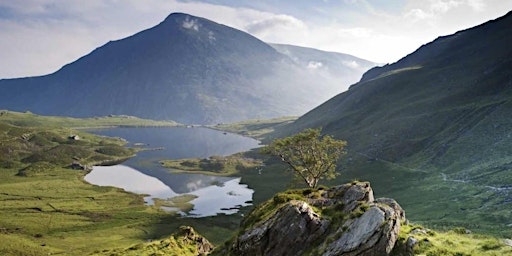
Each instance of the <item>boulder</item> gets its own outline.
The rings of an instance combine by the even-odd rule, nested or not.
[[[200,235],[196,233],[194,229],[192,227],[188,226],[181,226],[178,232],[175,236],[185,243],[194,245],[197,249],[198,255],[206,255],[210,253],[214,248],[213,244],[210,243],[207,239]]]
[[[265,218],[250,216],[256,214],[262,214],[261,209],[250,214],[247,218],[262,219],[253,225],[247,227],[235,238],[226,254],[231,255],[298,255],[311,254],[328,256],[333,255],[345,255],[349,256],[362,255],[389,255],[397,241],[400,230],[401,224],[406,221],[404,211],[396,201],[388,198],[374,199],[373,190],[368,182],[354,182],[353,183],[337,186],[323,192],[320,196],[314,193],[304,196],[301,200],[296,199],[277,205],[278,209]]]
[[[235,255],[252,255],[256,256],[261,255],[301,255],[307,248],[303,245],[313,243],[326,232],[329,222],[328,220],[321,219],[306,202],[293,200],[283,206],[276,212],[274,216],[256,226],[239,236],[233,248]]]

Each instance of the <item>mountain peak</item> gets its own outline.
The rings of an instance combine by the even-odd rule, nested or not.
[[[264,42],[245,32],[199,17],[183,13],[172,13],[160,24],[123,39],[109,42],[76,61],[66,65],[58,71],[43,78],[32,78],[0,81],[0,108],[22,111],[27,110],[49,115],[94,116],[123,114],[155,119],[174,120],[183,123],[194,123],[209,124],[238,121],[246,119],[267,118],[302,114],[340,91],[338,81],[316,70],[310,72]]]
[[[194,16],[184,13],[172,13],[160,24],[169,24],[178,25],[178,27],[191,30],[198,31],[202,24],[206,19]],[[212,22],[213,24],[212,20],[207,22]]]

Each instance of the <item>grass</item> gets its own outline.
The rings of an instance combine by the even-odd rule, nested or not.
[[[22,168],[28,165],[43,162],[49,163],[56,166],[63,167],[68,166],[75,162],[85,165],[90,165],[121,161],[133,155],[136,150],[124,148],[125,141],[118,138],[109,138],[97,136],[67,128],[58,128],[50,126],[36,127],[30,127],[18,126],[7,123],[3,123],[0,118],[0,163],[0,167],[7,168]],[[73,135],[79,135],[79,140],[69,138]]]
[[[164,167],[171,169],[172,173],[197,173],[218,176],[231,176],[238,175],[242,170],[253,169],[262,165],[262,161],[248,157],[244,153],[239,153],[228,156],[213,156],[204,159],[194,158],[171,160],[164,160],[160,162]]]
[[[60,122],[32,116],[44,124],[39,124],[33,121],[13,122],[2,119],[13,112],[4,113],[0,119],[0,217],[0,239],[5,242],[0,243],[0,255],[42,255],[55,254],[68,255],[109,254],[113,248],[128,248],[147,241],[163,239],[183,225],[193,226],[215,244],[221,244],[236,230],[242,218],[241,215],[222,215],[198,219],[192,218],[183,219],[178,215],[166,212],[155,206],[150,208],[144,204],[142,195],[133,194],[117,188],[96,186],[84,182],[83,178],[87,171],[69,169],[69,164],[75,161],[88,165],[100,163],[110,163],[130,157],[135,151],[122,147],[127,142],[121,139],[97,136],[68,128],[54,127]],[[188,198],[174,198],[171,203],[186,207]],[[69,139],[69,135],[79,135],[80,140]]]
[[[96,186],[86,183],[83,179],[87,171],[70,169],[69,165],[75,161],[88,165],[120,161],[133,155],[134,151],[123,146],[126,142],[122,139],[102,137],[66,128],[58,128],[51,125],[21,126],[35,124],[31,122],[19,122],[17,126],[4,119],[12,113],[8,112],[0,117],[0,199],[0,236],[4,242],[0,243],[0,255],[46,255],[50,254],[85,255],[97,250],[139,243],[148,239],[159,238],[179,227],[176,221],[161,225],[161,219],[178,218],[155,208],[145,206],[141,195],[132,194],[117,188]],[[80,139],[69,139],[70,135],[79,135]],[[154,229],[158,225],[168,228],[168,230]]]
[[[168,255],[175,256],[200,255],[198,248],[198,244],[204,246],[209,246],[202,240],[200,235],[196,234],[194,230],[189,227],[180,227],[179,231],[171,235],[167,238],[150,242],[136,244],[127,248],[121,248],[101,251],[93,253],[93,255],[108,255],[112,256],[119,255],[119,256],[130,255],[138,256],[145,255]]]
[[[254,120],[249,120],[235,123],[225,124],[219,124],[214,126],[210,126],[210,128],[239,134],[245,136],[254,138],[258,140],[268,139],[268,136],[274,132],[277,129],[292,122],[298,118],[296,117],[283,117],[266,120],[262,120],[258,119]]]
[[[28,177],[17,176],[17,170],[0,169],[0,176],[0,229],[9,230],[3,234],[7,239],[18,240],[24,243],[41,245],[42,249],[52,252],[58,252],[70,255],[86,254],[91,252],[95,249],[107,248],[119,244],[130,244],[155,234],[146,234],[144,226],[156,221],[162,213],[154,209],[145,207],[141,196],[124,192],[123,190],[111,187],[100,187],[87,184],[82,180],[84,173],[67,169],[55,168],[51,175]],[[0,252],[7,252],[12,250],[10,243],[0,243]],[[18,248],[21,254],[26,252]]]
[[[171,121],[159,121],[139,118],[131,116],[121,115],[113,115],[101,117],[83,118],[76,118],[56,116],[42,116],[27,112],[23,113],[19,112],[4,110],[0,110],[0,122],[17,126],[30,127],[44,126],[47,127],[85,128],[120,127],[167,127],[180,126],[181,124]]]
[[[414,255],[450,255],[454,256],[473,255],[487,255],[492,256],[503,255],[512,255],[512,247],[506,246],[502,240],[491,236],[485,235],[460,232],[460,229],[456,229],[444,231],[436,231],[428,229],[418,225],[411,224],[407,225],[403,225],[399,235],[398,248],[403,248],[408,238],[412,237],[418,241],[418,244],[414,246]]]
[[[353,179],[366,180],[370,182],[375,193],[383,197],[394,198],[404,209],[409,219],[417,223],[439,230],[449,230],[456,227],[464,227],[476,233],[486,234],[499,237],[512,237],[512,232],[508,226],[512,217],[512,213],[509,207],[501,203],[503,198],[498,196],[487,187],[477,184],[448,181],[443,180],[443,176],[439,174],[434,175],[430,172],[412,168],[380,159],[369,159],[364,156],[349,153],[340,165],[342,168],[340,178],[326,182],[327,186],[349,182]]]
[[[142,244],[149,239],[156,240],[164,239],[182,225],[191,225],[216,245],[220,245],[230,238],[238,229],[244,215],[248,214],[252,207],[243,207],[239,214],[193,219],[187,219],[144,205],[142,196],[129,193],[117,188],[93,186],[83,181],[84,171],[72,170],[66,167],[74,160],[89,164],[120,160],[134,152],[123,147],[125,140],[101,137],[70,129],[50,126],[17,126],[10,121],[4,122],[0,116],[0,217],[0,239],[6,243],[0,243],[0,255],[44,255],[52,254],[76,255],[110,253],[115,248],[130,248],[135,245]],[[512,234],[508,226],[512,213],[498,204],[502,199],[477,184],[446,182],[441,175],[432,175],[428,172],[380,159],[370,159],[364,156],[353,154],[346,157],[343,163],[342,175],[336,180],[325,183],[331,185],[349,182],[354,179],[369,180],[378,195],[395,198],[406,211],[408,218],[431,228],[436,228],[438,234],[452,235],[454,226],[472,230],[473,252],[491,254],[509,253],[499,239],[478,234],[488,234],[500,237],[510,237]],[[254,204],[263,203],[279,192],[297,186],[292,181],[292,176],[279,161],[261,156],[254,150],[243,154],[243,158],[260,159],[263,163],[262,167],[255,165],[237,169],[237,175],[256,192],[253,196]],[[419,247],[425,254],[447,250],[448,242],[440,241],[437,247]],[[172,203],[186,205],[187,199],[183,198]],[[80,140],[69,140],[69,135],[80,135]],[[458,233],[452,242],[456,244],[460,236],[469,237]],[[220,163],[205,161],[203,167]],[[187,160],[194,164],[201,165],[201,160]],[[27,121],[17,124],[26,125],[32,123]]]

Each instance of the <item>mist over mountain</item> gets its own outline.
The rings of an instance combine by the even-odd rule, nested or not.
[[[124,39],[109,42],[76,61],[66,65],[53,74],[37,77],[0,80],[0,108],[22,111],[28,110],[39,114],[75,116],[132,115],[146,118],[172,120],[184,123],[212,123],[236,121],[253,118],[264,118],[302,114],[343,90],[345,78],[335,79],[330,75],[300,65],[289,57],[276,51],[273,47],[246,33],[202,18],[180,13],[173,13],[156,26]],[[352,70],[355,76],[361,76],[363,69]],[[363,66],[369,68],[371,64],[364,62]],[[337,75],[342,78],[347,72]]]
[[[345,85],[342,91],[345,91],[351,85],[359,81],[362,75],[371,68],[376,66],[376,63],[353,56],[348,54],[324,51],[317,49],[283,44],[269,44],[275,49],[291,58],[294,62],[303,67],[316,72],[324,77],[337,81],[341,85]],[[333,91],[336,94],[340,93],[339,88],[335,87]]]
[[[364,169],[357,172],[358,177],[368,177],[372,181],[379,177],[383,178],[382,189],[393,188],[390,192],[397,194],[396,198],[406,206],[417,205],[421,197],[421,206],[407,212],[413,214],[423,214],[421,218],[444,223],[451,217],[450,221],[468,219],[478,215],[479,225],[486,222],[505,224],[507,217],[510,221],[510,205],[512,193],[512,121],[512,21],[512,11],[502,17],[452,35],[440,37],[393,64],[374,68],[365,73],[360,82],[306,114],[281,132],[288,135],[308,127],[323,127],[323,132],[348,141],[349,151],[355,156],[363,156],[371,161],[379,161],[391,168],[402,168],[402,172],[388,172],[389,178],[384,176],[385,169],[371,170],[366,175]],[[493,212],[493,217],[485,217],[488,212]],[[408,179],[398,178],[408,173]]]

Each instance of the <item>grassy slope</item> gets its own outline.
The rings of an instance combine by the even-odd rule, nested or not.
[[[0,118],[0,214],[0,240],[0,255],[46,255],[53,253],[68,255],[85,255],[95,252],[100,254],[114,248],[128,248],[134,244],[139,244],[150,239],[159,239],[175,231],[181,224],[192,224],[214,241],[220,243],[225,239],[220,235],[234,229],[236,224],[227,218],[181,221],[179,217],[145,205],[142,196],[129,193],[117,188],[96,186],[84,182],[83,178],[86,172],[67,168],[70,163],[76,160],[88,165],[96,163],[113,161],[130,157],[134,152],[123,147],[125,141],[118,138],[101,137],[70,129],[56,127],[62,122],[74,127],[79,120],[69,123],[65,117],[62,121],[57,117],[43,117],[27,114],[5,112]],[[77,134],[81,137],[78,141],[68,139],[69,134]],[[88,126],[99,126],[95,121],[87,120],[84,124]],[[212,224],[218,228],[209,229]]]
[[[283,117],[279,118],[264,120],[250,120],[234,123],[224,124],[220,124],[209,127],[211,128],[220,130],[239,134],[245,136],[254,138],[258,140],[268,139],[269,136],[277,129],[292,122],[298,118],[296,117]]]
[[[6,166],[0,167],[0,214],[3,218],[0,222],[0,238],[8,242],[0,244],[0,253],[10,255],[46,255],[50,252],[68,254],[86,254],[91,253],[106,254],[132,247],[149,239],[160,239],[177,230],[180,225],[192,225],[208,239],[218,245],[230,238],[238,228],[242,219],[241,215],[221,216],[196,219],[184,219],[144,206],[141,197],[115,188],[93,186],[83,182],[83,172],[56,167],[27,177],[17,176],[18,171],[31,164],[17,161],[28,156],[32,146],[21,137],[29,130],[41,132],[42,140],[35,140],[39,143],[48,142],[53,145],[67,140],[68,133],[73,130],[52,128],[16,127],[0,122],[1,134],[0,145],[12,145],[11,151],[3,149],[17,157]],[[432,199],[443,197],[427,186],[417,193],[407,194],[401,193],[406,189],[422,183],[424,178],[419,172],[384,161],[372,161],[362,158],[352,159],[353,165],[371,172],[363,172],[346,170],[342,178],[358,177],[362,179],[373,176],[372,186],[380,186],[376,193],[397,198],[399,202],[405,197],[413,197],[430,192]],[[255,190],[254,201],[257,205],[272,197],[278,192],[294,186],[290,181],[290,174],[283,171],[283,166],[271,159],[265,159],[265,166],[260,173],[257,168],[243,169],[240,173],[246,183]],[[90,143],[98,146],[122,144],[122,140],[99,137],[81,133],[82,143]],[[417,206],[405,209],[409,212],[428,210],[428,204],[423,204],[421,200],[417,200]],[[463,221],[454,224],[472,229],[460,216],[468,214],[461,211],[459,218]],[[479,244],[490,237],[480,239],[478,234],[472,242]],[[251,208],[243,208],[240,213],[246,215]],[[447,205],[449,209],[458,208],[457,203]],[[257,152],[249,152],[247,156],[256,158]],[[433,213],[432,221],[442,215]],[[409,182],[391,182],[396,178]],[[491,218],[495,213],[486,216]],[[388,171],[394,171],[393,176]],[[502,249],[501,243],[497,248]],[[442,223],[437,227],[446,225]]]
[[[34,126],[57,127],[80,128],[112,127],[117,126],[131,126],[135,127],[144,126],[178,126],[179,124],[173,121],[158,121],[146,119],[143,119],[131,116],[111,116],[88,118],[76,118],[56,116],[42,116],[33,114],[29,112],[24,113],[4,110],[0,110],[0,121],[18,126]]]
[[[465,226],[480,232],[488,232],[505,236],[512,236],[509,226],[512,222],[512,174],[512,146],[510,112],[512,108],[511,59],[512,53],[507,45],[512,42],[511,31],[512,13],[503,18],[478,27],[441,38],[420,48],[414,53],[391,65],[369,71],[361,82],[298,119],[297,121],[281,130],[281,135],[287,136],[306,128],[323,127],[325,133],[348,141],[348,159],[354,159],[344,163],[342,179],[360,178],[371,181],[376,191],[383,191],[383,195],[396,198],[406,210],[413,220],[438,227]]]
[[[364,151],[356,145],[350,145],[349,154],[340,164],[341,176],[335,180],[323,183],[330,185],[340,184],[355,179],[372,181],[373,188],[383,196],[394,198],[400,202],[410,217],[415,221],[433,228],[448,230],[454,227],[465,227],[474,231],[506,237],[512,236],[509,226],[512,213],[502,201],[508,196],[507,191],[499,191],[491,189],[481,181],[490,182],[486,177],[492,177],[504,184],[511,178],[506,175],[508,169],[499,167],[493,169],[488,173],[482,171],[479,165],[468,170],[480,171],[480,179],[473,182],[460,182],[456,177],[453,171],[424,166],[418,168],[414,162],[426,162],[419,158],[423,155],[418,154],[404,162],[396,162],[370,156],[366,153],[359,153],[358,150]],[[285,166],[275,165],[267,162],[266,166],[262,169],[263,176],[254,171],[241,172],[243,182],[249,183],[251,188],[255,188],[255,202],[258,203],[271,197],[276,192],[294,185],[274,176],[280,176],[279,168],[286,168]],[[476,157],[479,153],[478,149],[483,146],[476,141],[472,133],[467,136],[461,136],[459,140],[474,141],[465,149],[458,146],[458,153],[453,149],[446,154],[452,154],[448,160],[445,156],[444,161],[450,161],[454,167],[457,162],[463,162]],[[243,127],[238,124],[223,126],[229,127],[229,131],[244,134],[265,134],[256,123],[247,122]],[[490,164],[494,163],[490,160],[503,159],[502,163],[508,163],[506,141],[502,141],[493,149],[493,155],[479,155],[488,159]],[[503,133],[508,130],[503,126],[504,120],[498,122],[499,117],[490,115],[485,118],[493,118],[494,122],[482,122],[480,126],[501,124]],[[357,140],[363,145],[379,139],[372,136],[370,138],[362,137]],[[274,127],[270,121],[268,126],[264,125],[266,131],[280,128],[281,122]],[[424,129],[428,129],[428,120],[425,120]],[[499,134],[498,137],[507,138],[506,134]],[[263,186],[269,182],[275,186]],[[467,150],[474,150],[470,155]],[[266,124],[263,120],[257,123]],[[390,133],[395,131],[389,128]],[[504,147],[497,148],[500,144]]]
[[[506,245],[503,240],[489,235],[473,234],[468,230],[464,228],[454,228],[450,230],[442,231],[435,231],[416,224],[407,224],[403,223],[395,249],[391,255],[403,255],[408,238],[412,237],[419,242],[414,247],[414,255],[451,255],[456,256],[473,255],[508,255],[512,254],[512,247]],[[246,231],[251,228],[254,224],[264,221],[274,214],[283,204],[291,200],[300,200],[307,201],[307,198],[314,198],[320,194],[324,190],[298,189],[293,189],[278,193],[269,199],[263,202],[253,209],[244,219],[241,225],[241,229]],[[325,207],[321,209],[316,209],[317,213],[324,218],[331,219],[337,219],[350,218],[347,216],[339,216],[337,211],[330,207]],[[226,243],[215,251],[213,255],[224,255],[228,249],[229,243]]]

